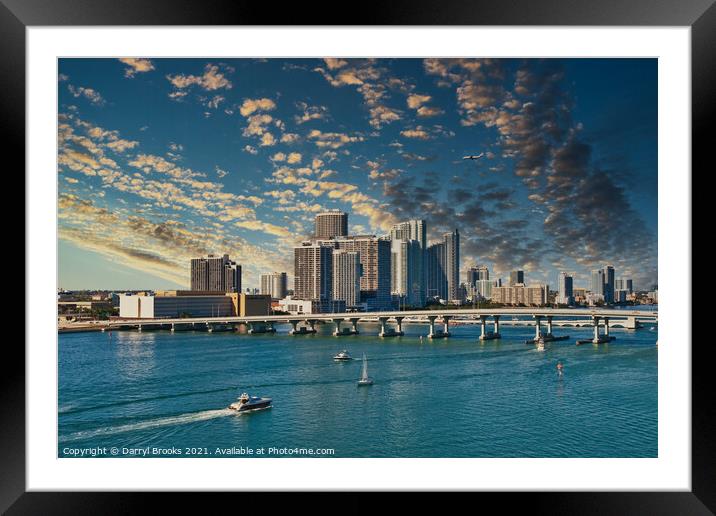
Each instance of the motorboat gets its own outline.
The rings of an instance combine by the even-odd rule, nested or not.
[[[346,351],[348,350],[343,350],[335,355],[333,358],[337,361],[345,361],[352,360],[352,358],[348,352]]]
[[[373,380],[368,376],[367,367],[367,359],[365,353],[363,355],[363,364],[361,377],[358,382],[358,386],[367,386],[373,384]]]
[[[272,402],[272,398],[258,397],[249,396],[247,393],[242,393],[235,403],[230,404],[228,408],[235,410],[238,412],[242,412],[261,409],[270,407]]]

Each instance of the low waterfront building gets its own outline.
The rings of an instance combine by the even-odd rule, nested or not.
[[[286,298],[279,300],[279,310],[294,315],[305,315],[327,313],[342,313],[346,312],[346,304],[344,300],[308,300],[294,299],[288,295]]]
[[[272,298],[270,295],[250,294],[243,293],[239,295],[231,295],[232,299],[235,303],[235,313],[239,316],[244,317],[266,315],[271,315],[272,311],[271,306],[272,302]]]
[[[113,307],[112,303],[108,300],[93,300],[89,301],[57,301],[58,315],[63,314],[69,315],[70,314],[77,314],[82,312],[105,311],[110,311]]]
[[[154,296],[143,296],[131,294],[120,294],[120,318],[168,318],[191,317],[211,317],[232,316],[236,314],[234,302],[231,295],[209,291],[158,291]]]

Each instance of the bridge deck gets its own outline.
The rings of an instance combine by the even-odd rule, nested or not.
[[[633,317],[642,321],[649,320],[658,321],[658,312],[650,311],[605,309],[601,310],[587,310],[536,308],[517,308],[513,309],[468,309],[446,310],[397,311],[293,315],[210,317],[183,318],[147,319],[130,319],[110,321],[106,326],[117,326],[147,324],[185,324],[275,322],[303,321],[307,320],[326,321],[358,319],[363,322],[377,320],[384,317],[389,319],[402,318],[404,323],[413,320],[427,321],[433,317],[440,321],[445,315],[453,321],[459,321],[463,318],[470,320],[478,319],[481,315],[487,317],[491,320],[494,316],[499,316],[501,323],[511,323],[506,317],[530,317],[539,316],[543,318],[558,316],[591,320],[592,317],[608,318],[613,321],[617,319],[625,319]],[[557,324],[558,320],[552,323]]]

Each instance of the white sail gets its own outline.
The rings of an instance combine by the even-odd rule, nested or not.
[[[367,360],[365,354],[364,352],[363,357],[363,364],[361,380],[366,380],[368,379],[367,366]]]

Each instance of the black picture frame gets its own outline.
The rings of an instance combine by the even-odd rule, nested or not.
[[[692,116],[692,169],[705,168],[711,143],[706,136],[714,114],[716,80],[716,6],[713,0],[544,0],[515,0],[499,3],[493,0],[394,1],[371,5],[364,2],[353,5],[323,2],[272,4],[239,0],[0,0],[0,80],[3,84],[0,99],[0,129],[7,155],[17,158],[17,169],[25,163],[25,30],[28,26],[141,25],[446,25],[502,26],[517,25],[598,26],[691,26]],[[494,498],[504,510],[526,505],[531,512],[562,514],[710,514],[716,511],[716,447],[712,436],[716,434],[710,396],[714,389],[714,378],[707,358],[708,346],[694,346],[692,352],[692,492],[672,492],[488,493],[480,494],[486,498]],[[3,422],[0,426],[0,509],[9,514],[82,514],[144,512],[149,498],[160,497],[166,511],[175,507],[188,508],[186,497],[177,493],[148,494],[112,493],[25,493],[25,357],[23,348],[5,346],[1,381],[0,404],[3,408]],[[254,501],[243,503],[242,509],[250,508]],[[227,499],[212,494],[215,500]]]

